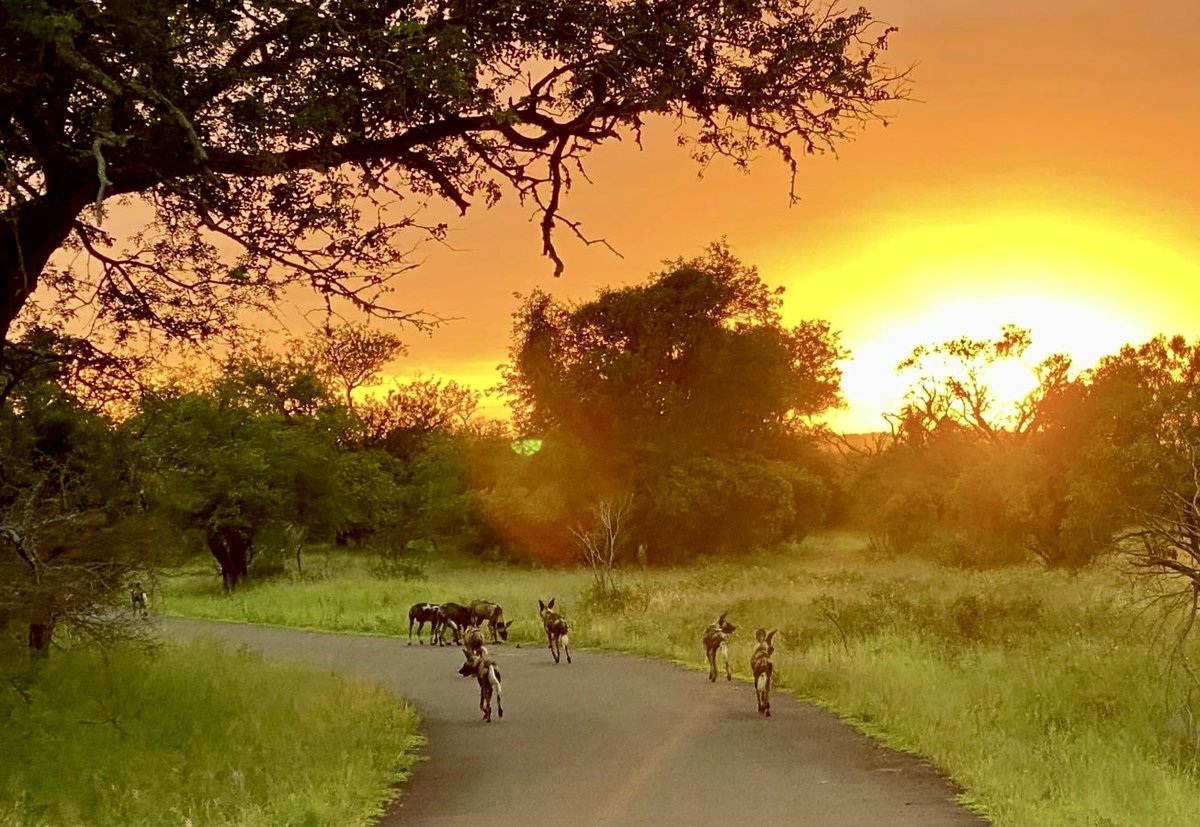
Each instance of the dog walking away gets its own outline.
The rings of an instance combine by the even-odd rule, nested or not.
[[[566,619],[554,610],[556,598],[552,598],[547,604],[539,599],[539,611],[548,637],[549,647],[555,662],[560,663],[560,653],[565,651],[568,664],[572,662],[569,648],[568,625]]]
[[[444,641],[444,633],[448,627],[452,633],[453,639],[456,644],[461,643],[461,632],[471,625],[471,615],[468,607],[456,603],[450,602],[441,604],[443,616],[443,624],[442,634],[438,639]]]
[[[478,650],[462,648],[466,660],[458,672],[465,677],[476,676],[480,691],[480,707],[485,722],[490,723],[492,709],[491,704],[494,696],[499,718],[503,718],[501,676],[496,662],[488,653],[486,647],[481,646]]]
[[[732,677],[729,663],[727,643],[728,636],[734,632],[736,627],[726,621],[726,613],[722,613],[720,617],[706,628],[703,634],[703,643],[709,667],[709,679],[714,682],[717,680],[718,672],[717,661],[718,655],[723,657],[727,679],[731,681]]]
[[[771,659],[774,649],[772,642],[777,630],[773,630],[768,633],[765,629],[759,628],[756,632],[756,645],[750,660],[758,708],[758,712],[766,717],[770,717],[770,705],[769,700],[770,690],[773,673],[773,664]]]
[[[503,609],[497,604],[483,600],[475,600],[470,605],[471,623],[482,629],[485,622],[490,625],[492,642],[495,643],[499,640],[507,641],[509,624],[504,621]]]
[[[130,593],[132,608],[139,617],[144,619],[148,617],[148,601],[146,592],[141,582],[137,581],[132,584]]]
[[[409,622],[409,645],[411,645],[413,626],[416,622],[418,643],[422,645],[421,634],[425,624],[430,623],[430,644],[440,640],[441,628],[444,622],[444,616],[441,608],[438,604],[426,603],[417,603],[410,608],[408,616]]]

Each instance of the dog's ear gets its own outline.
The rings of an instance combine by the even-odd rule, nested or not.
[[[719,628],[725,625],[725,621],[727,613],[723,612],[719,617],[716,624]]]
[[[555,606],[556,599],[552,597],[547,605],[547,608],[553,610]]]
[[[545,603],[541,600],[540,599],[538,600],[539,606],[539,610],[540,612],[544,612],[547,608]]]
[[[778,630],[771,630],[766,637],[766,641],[768,645],[772,645],[773,636],[774,637]]]

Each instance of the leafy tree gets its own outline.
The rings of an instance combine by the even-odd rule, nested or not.
[[[434,378],[421,378],[390,389],[385,398],[364,400],[356,409],[357,420],[361,433],[360,440],[364,445],[381,445],[398,458],[406,458],[417,452],[429,438],[436,434],[464,434],[477,424],[475,419],[481,397],[479,392],[453,381]]]
[[[574,525],[610,491],[635,492],[631,523],[655,560],[678,559],[705,549],[728,551],[784,538],[811,527],[807,516],[826,513],[828,494],[810,475],[781,471],[780,461],[803,464],[814,417],[841,402],[838,360],[846,355],[826,322],[811,321],[786,329],[779,316],[782,290],[765,286],[755,269],[741,263],[724,244],[716,244],[698,259],[674,261],[644,284],[603,292],[594,300],[572,307],[535,292],[518,312],[505,380],[519,429],[552,437],[540,454],[559,457],[562,472],[552,478],[565,492],[568,520]],[[802,506],[804,528],[796,521],[796,492],[817,496],[813,506]]]
[[[301,345],[301,351],[322,374],[327,387],[336,387],[343,393],[347,409],[354,409],[353,393],[357,388],[378,385],[380,372],[388,362],[408,352],[403,343],[397,336],[381,331],[375,331],[363,325],[348,324],[340,327],[326,327],[309,335]]]
[[[1001,363],[1021,359],[1032,342],[1029,330],[1010,324],[1003,327],[1000,338],[976,340],[966,336],[933,345],[919,345],[897,368],[897,373],[911,375],[912,382],[901,411],[892,416],[893,426],[904,440],[917,441],[947,423],[966,429],[992,442],[1023,438],[1041,427],[1039,416],[1041,401],[1061,389],[1068,382],[1071,360],[1063,354],[1053,354],[1031,369],[1038,380],[1033,389],[1022,399],[1010,405],[998,399],[987,375],[989,369]]]
[[[536,291],[517,313],[509,362],[503,371],[518,428],[534,433],[557,427],[572,434],[593,452],[594,458],[624,456],[650,446],[711,446],[711,451],[770,450],[800,431],[809,418],[841,403],[838,362],[845,354],[826,321],[809,321],[787,330],[779,318],[782,289],[768,289],[754,268],[740,263],[725,244],[715,244],[699,259],[675,261],[645,284],[603,292],[593,301],[569,308]]]
[[[422,200],[441,200],[465,212],[473,200],[492,204],[507,190],[538,207],[544,252],[562,269],[552,236],[555,227],[579,228],[560,213],[563,196],[590,147],[640,130],[647,116],[664,115],[691,122],[685,141],[701,164],[720,154],[743,166],[763,148],[773,149],[794,172],[797,153],[822,151],[902,92],[898,78],[879,63],[892,30],[875,24],[867,11],[822,13],[794,0],[663,2],[508,0],[486,3],[267,0],[252,7],[223,0],[112,2],[5,0],[0,9],[5,41],[0,62],[0,337],[46,278],[65,296],[96,302],[121,331],[150,321],[175,336],[202,336],[230,326],[237,305],[270,302],[287,283],[303,282],[327,298],[398,317],[407,315],[380,302],[388,277],[411,264],[395,234],[408,228],[438,238],[445,228],[423,217]],[[99,223],[108,201],[134,195],[153,207],[156,218],[125,248],[116,247]],[[99,269],[47,264],[64,246],[84,251]],[[415,207],[396,203],[415,194]]]
[[[140,443],[158,473],[176,522],[199,533],[221,569],[224,587],[232,592],[251,571],[263,532],[279,532],[288,525],[313,539],[330,539],[357,526],[385,527],[393,522],[391,503],[398,495],[391,459],[385,456],[356,456],[343,451],[339,439],[351,429],[348,412],[336,405],[319,380],[305,366],[267,354],[236,355],[227,362],[223,373],[207,387],[189,391],[171,390],[146,396],[132,426],[141,434]]]
[[[64,629],[101,641],[140,634],[139,625],[129,605],[129,583],[164,558],[163,526],[148,514],[143,472],[126,435],[63,388],[79,367],[72,356],[77,343],[69,339],[57,347],[53,335],[41,330],[19,342],[22,366],[8,378],[7,405],[0,405],[0,579],[0,629],[20,624],[28,630],[27,643],[33,655],[47,656],[56,631]]]

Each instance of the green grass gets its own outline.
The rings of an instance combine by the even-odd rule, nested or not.
[[[0,824],[11,825],[360,825],[373,824],[416,759],[418,721],[413,711],[383,689],[294,665],[269,662],[246,650],[230,651],[209,643],[170,646],[154,654],[126,647],[102,655],[93,649],[60,653],[0,691]]]
[[[870,555],[857,536],[830,534],[783,553],[735,561],[710,561],[682,569],[628,573],[620,600],[600,604],[587,598],[590,579],[585,572],[435,563],[424,581],[375,581],[349,556],[330,560],[318,581],[260,583],[226,599],[210,574],[176,578],[164,604],[173,613],[361,633],[405,635],[407,606],[419,600],[463,602],[483,595],[504,605],[515,641],[543,641],[536,600],[556,596],[572,622],[572,648],[603,648],[669,659],[703,669],[699,633],[723,610],[738,627],[730,645],[736,677],[746,678],[754,627],[779,628],[776,661],[780,688],[819,704],[889,746],[924,756],[962,787],[962,800],[997,824],[1200,824],[1199,704],[1181,681],[1166,674],[1163,647],[1155,644],[1154,614],[1136,604],[1127,582],[1103,567],[1073,574],[1023,567],[981,572],[949,569],[919,560],[889,560]]]

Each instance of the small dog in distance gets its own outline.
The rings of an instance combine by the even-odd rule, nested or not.
[[[539,611],[548,637],[549,647],[556,664],[560,662],[560,653],[565,651],[568,664],[572,662],[569,648],[568,625],[566,619],[554,610],[556,598],[552,598],[547,604],[539,599]]]
[[[709,667],[709,679],[714,682],[717,680],[718,672],[717,660],[718,656],[723,657],[727,679],[731,681],[732,677],[729,662],[727,644],[727,637],[735,631],[736,627],[726,621],[726,613],[722,613],[720,617],[706,628],[703,635],[703,643]]]
[[[133,610],[140,618],[144,619],[148,617],[148,601],[147,594],[141,582],[137,581],[132,584],[130,595]]]
[[[417,603],[411,607],[408,614],[409,624],[409,645],[411,645],[413,626],[416,622],[418,643],[422,645],[421,635],[425,624],[430,623],[430,643],[440,642],[440,635],[445,618],[441,608],[438,604],[426,603]]]
[[[773,671],[773,664],[771,659],[774,649],[772,641],[777,629],[768,633],[764,628],[759,628],[756,632],[756,645],[750,660],[750,664],[753,677],[758,708],[758,712],[766,717],[770,717],[770,706],[769,697]]]
[[[471,623],[471,612],[468,607],[452,602],[440,604],[444,619],[442,633],[439,639],[444,641],[444,634],[447,628],[452,632],[452,636],[455,643],[461,643],[461,634]]]
[[[507,641],[509,624],[504,621],[503,609],[497,604],[483,600],[475,600],[470,605],[471,623],[482,629],[485,621],[490,625],[492,642],[495,643],[499,640]]]

